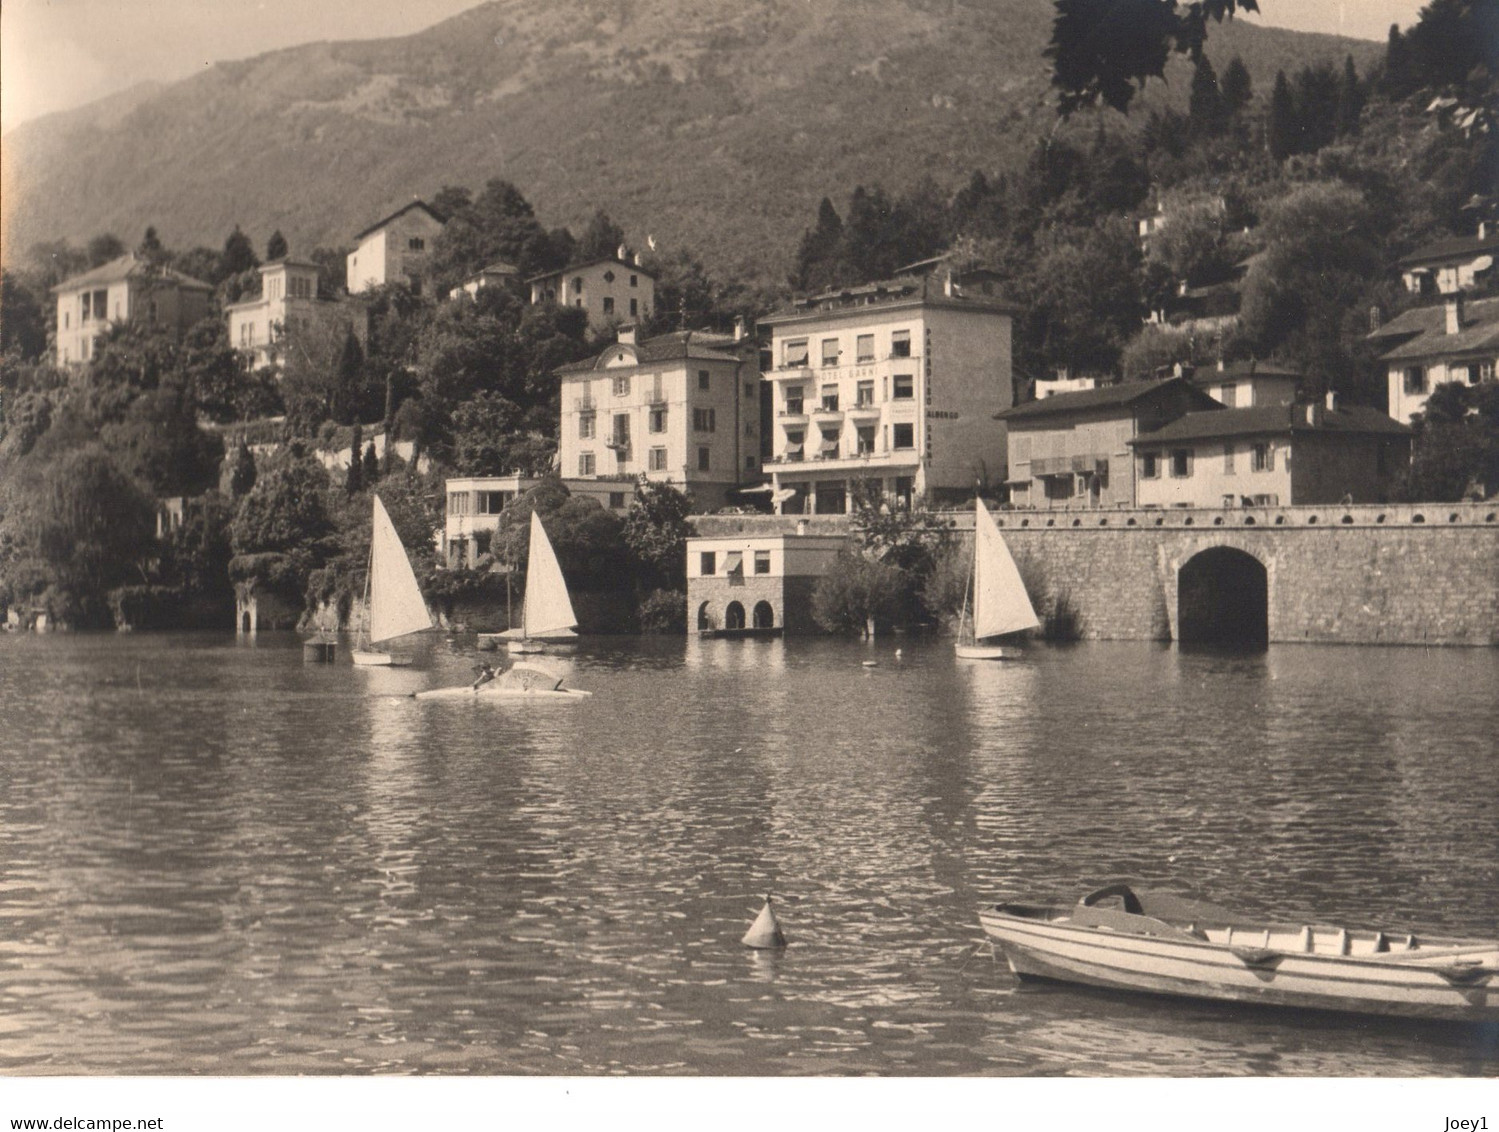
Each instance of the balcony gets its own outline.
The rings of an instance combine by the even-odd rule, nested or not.
[[[913,448],[892,451],[860,453],[814,454],[809,457],[804,454],[795,456],[784,454],[773,457],[766,463],[788,473],[797,471],[826,470],[866,471],[876,469],[917,468],[922,461],[919,452]]]
[[[794,422],[799,421],[804,423],[807,419],[807,414],[802,403],[796,403],[779,410],[777,414],[778,419]]]
[[[573,407],[575,411],[582,412],[588,412],[595,411],[597,407],[597,403],[592,396],[581,396],[573,398]]]

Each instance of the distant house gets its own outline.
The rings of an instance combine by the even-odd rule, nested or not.
[[[697,331],[676,332],[636,342],[634,327],[620,329],[617,342],[593,358],[558,368],[561,399],[559,456],[562,473],[570,477],[631,482],[641,477],[692,492],[701,507],[719,507],[739,485],[760,480],[760,379],[758,346],[750,339]]]
[[[287,258],[260,265],[260,295],[224,306],[230,345],[249,356],[252,366],[258,368],[273,365],[280,361],[286,338],[331,323],[341,323],[351,329],[363,345],[368,339],[368,310],[358,301],[340,301],[318,297],[318,266],[314,263]]]
[[[698,537],[687,539],[687,596],[689,629],[706,634],[758,633],[768,635],[817,631],[812,614],[812,593],[819,579],[829,571],[841,550],[849,543],[846,536],[791,534]]]
[[[1296,400],[1303,376],[1296,371],[1250,360],[1227,363],[1220,361],[1217,366],[1200,368],[1190,375],[1193,383],[1227,408],[1244,408],[1291,404]]]
[[[465,294],[475,299],[483,288],[494,286],[516,286],[519,282],[519,269],[513,265],[502,261],[497,261],[480,270],[449,291],[449,298],[455,300]]]
[[[533,305],[552,304],[586,310],[590,325],[598,328],[613,323],[633,323],[649,319],[654,308],[656,279],[628,257],[627,249],[621,246],[616,256],[572,266],[564,270],[540,274],[529,279],[530,301]]]
[[[1445,295],[1456,291],[1472,289],[1485,274],[1494,271],[1495,256],[1499,254],[1499,232],[1491,230],[1486,223],[1480,222],[1475,236],[1445,238],[1422,246],[1400,260],[1403,284],[1411,294],[1426,296]]]
[[[67,280],[51,289],[56,298],[56,359],[59,366],[85,363],[93,356],[95,338],[114,324],[133,324],[163,327],[178,336],[208,314],[211,285],[129,253],[97,268]]]
[[[500,513],[518,496],[543,482],[540,477],[512,474],[506,476],[450,478],[446,482],[445,520],[439,548],[440,560],[450,568],[472,567],[477,559],[480,545],[498,529]],[[617,514],[625,512],[634,500],[636,483],[562,478],[561,483],[574,496],[593,498],[605,508]]]
[[[1499,357],[1499,298],[1469,300],[1459,289],[1447,295],[1443,304],[1409,310],[1374,330],[1369,339],[1386,349],[1379,359],[1387,366],[1389,416],[1402,423],[1409,423],[1413,415],[1423,411],[1430,393],[1439,384],[1455,382],[1470,386],[1494,381]]]
[[[350,293],[355,294],[393,282],[403,282],[419,295],[428,276],[429,255],[433,244],[445,225],[446,219],[423,201],[416,200],[366,228],[355,236],[356,249],[347,256],[347,286]]]
[[[1241,505],[1282,506],[1386,502],[1396,477],[1409,463],[1411,430],[1374,409],[1358,406],[1338,409],[1331,394],[1328,401],[1191,412],[1154,431],[1144,433],[1128,441],[1134,452],[1137,506],[1148,507],[1212,507]]]
[[[1031,507],[1100,507],[1129,506],[1135,503],[1135,468],[1128,443],[1140,434],[1151,432],[1191,411],[1222,409],[1221,404],[1185,377],[1173,377],[1147,382],[1125,383],[1058,395],[1020,405],[996,415],[1008,425],[1009,490],[1013,504]]]

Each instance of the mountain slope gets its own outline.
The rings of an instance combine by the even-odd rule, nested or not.
[[[901,190],[928,174],[953,187],[977,167],[995,172],[1020,159],[1054,123],[1042,50],[1050,32],[1051,6],[1038,0],[558,0],[495,0],[412,36],[388,40],[309,44],[215,67],[180,83],[26,124],[6,137],[3,176],[8,260],[42,239],[83,239],[109,229],[131,242],[151,223],[170,246],[219,245],[237,222],[259,243],[279,227],[298,251],[340,242],[401,203],[451,182],[477,188],[494,175],[512,179],[536,206],[544,223],[577,225],[602,206],[637,239],[653,233],[662,247],[689,246],[717,275],[779,279],[823,194],[841,205],[858,182]],[[1211,51],[1219,63],[1240,52],[1263,91],[1277,70],[1352,52],[1361,69],[1377,54],[1374,44],[1240,25],[1214,29]],[[1185,97],[1185,69],[1174,72],[1172,97]]]

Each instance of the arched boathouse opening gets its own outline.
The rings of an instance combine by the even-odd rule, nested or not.
[[[1178,575],[1178,638],[1182,644],[1202,644],[1223,647],[1264,649],[1268,644],[1268,581],[1266,567],[1251,554],[1229,547],[1214,547],[1200,552],[1183,564]]]

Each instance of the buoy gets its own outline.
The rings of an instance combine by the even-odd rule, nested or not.
[[[894,653],[895,657],[899,659],[903,656],[901,648],[897,648]]]
[[[785,947],[786,941],[777,918],[772,910],[770,897],[766,895],[765,903],[759,914],[741,941],[744,946],[757,949],[771,949]]]
[[[866,668],[872,668],[878,666],[878,662],[871,660],[862,661],[862,666]]]

